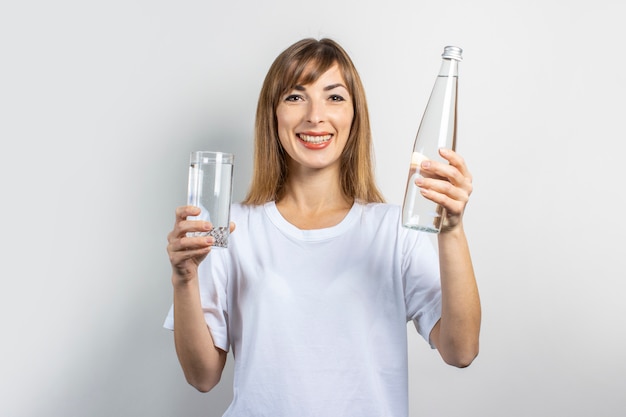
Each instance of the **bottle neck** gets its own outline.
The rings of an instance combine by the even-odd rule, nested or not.
[[[443,58],[438,76],[443,77],[458,77],[458,61],[454,59],[447,59]]]

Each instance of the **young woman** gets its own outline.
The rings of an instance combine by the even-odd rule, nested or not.
[[[244,202],[232,206],[233,229],[228,248],[211,251],[212,238],[186,237],[187,232],[210,230],[211,223],[185,219],[200,212],[196,207],[177,207],[175,227],[167,238],[175,300],[165,325],[173,330],[177,353],[188,382],[201,391],[209,391],[219,380],[230,349],[235,362],[234,399],[224,416],[408,416],[407,321],[413,321],[417,330],[449,365],[467,367],[478,353],[480,303],[462,220],[462,215],[472,189],[471,176],[462,158],[450,149],[440,151],[449,164],[423,163],[421,169],[429,175],[418,184],[426,197],[446,207],[445,227],[438,236],[438,252],[425,234],[400,227],[401,209],[385,203],[375,184],[371,159],[371,136],[365,95],[356,69],[345,51],[335,41],[306,39],[292,45],[276,58],[266,77],[257,108],[253,183]]]

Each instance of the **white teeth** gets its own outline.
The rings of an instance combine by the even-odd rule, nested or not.
[[[312,136],[301,134],[297,136],[302,140],[309,143],[321,143],[329,140],[333,136],[329,134],[321,136]]]

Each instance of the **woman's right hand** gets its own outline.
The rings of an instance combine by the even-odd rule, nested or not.
[[[203,313],[201,303],[200,289],[198,283],[198,266],[208,255],[214,243],[213,237],[209,236],[190,237],[186,233],[209,232],[213,227],[211,223],[206,221],[188,219],[189,216],[198,216],[202,212],[198,207],[190,206],[184,206],[176,208],[176,218],[174,228],[168,235],[168,242],[167,249],[173,271],[172,278],[173,291],[174,325],[175,329],[174,333],[175,345],[178,357],[188,382],[202,392],[206,392],[216,385],[222,374],[227,356],[226,352],[215,346],[213,339]],[[234,231],[234,223],[230,223],[230,230]]]
[[[167,250],[172,268],[173,275],[172,278],[173,284],[182,283],[186,283],[196,278],[198,266],[206,257],[211,250],[214,243],[214,238],[210,236],[188,237],[186,233],[193,232],[207,232],[211,230],[213,226],[210,222],[201,220],[187,220],[187,216],[197,216],[201,212],[200,208],[193,206],[181,206],[176,209],[176,218],[174,228],[168,235],[168,241]]]

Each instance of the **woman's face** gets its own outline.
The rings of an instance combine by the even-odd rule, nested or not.
[[[291,159],[291,168],[294,165],[309,169],[339,168],[340,158],[349,136],[354,113],[352,100],[338,65],[334,65],[324,73],[313,83],[305,85],[296,85],[293,89],[283,96],[276,110],[279,141]]]

